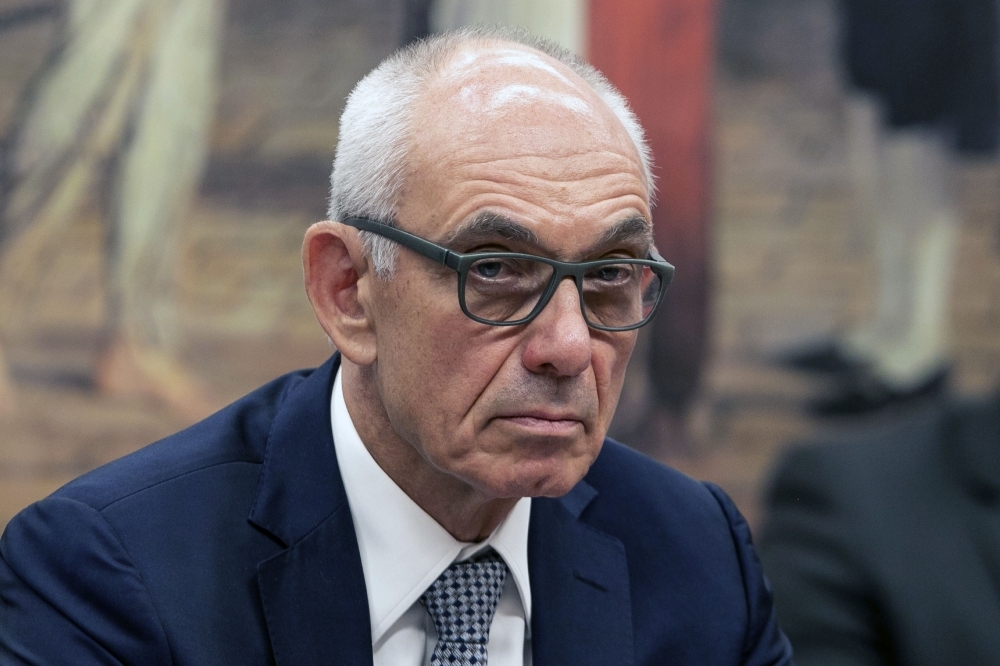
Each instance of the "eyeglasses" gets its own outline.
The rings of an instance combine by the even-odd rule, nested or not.
[[[590,327],[604,331],[626,331],[642,327],[651,320],[676,269],[652,249],[648,259],[614,258],[583,262],[564,262],[529,254],[506,252],[459,253],[410,233],[366,218],[353,217],[343,220],[344,224],[387,238],[433,261],[449,267],[458,273],[458,300],[463,313],[475,321],[495,326],[514,326],[528,323],[542,311],[564,278],[572,277],[579,293],[584,319]]]

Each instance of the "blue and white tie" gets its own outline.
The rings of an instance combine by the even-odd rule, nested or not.
[[[419,599],[430,615],[437,630],[438,640],[430,660],[431,666],[487,666],[487,647],[492,620],[505,583],[508,569],[505,563],[496,552],[492,551],[471,561],[452,563]]]

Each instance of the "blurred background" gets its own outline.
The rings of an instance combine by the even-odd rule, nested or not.
[[[817,404],[844,389],[833,380],[789,370],[789,359],[877,314],[884,294],[878,241],[865,221],[866,193],[859,182],[850,83],[844,67],[842,11],[834,0],[576,0],[481,2],[456,0],[0,0],[0,524],[77,475],[177,430],[284,371],[320,364],[331,352],[301,288],[300,245],[305,227],[323,216],[340,110],[355,81],[401,44],[435,30],[485,21],[524,25],[590,58],[628,96],[650,135],[658,168],[657,238],[662,254],[679,268],[660,319],[642,333],[612,434],[696,477],[715,481],[731,494],[754,527],[763,520],[761,494],[776,456],[791,442],[868,425],[920,407],[920,400],[889,400],[859,415],[818,418]],[[949,174],[956,233],[947,243],[941,302],[950,327],[943,367],[949,392],[985,395],[1000,375],[1000,168],[988,150],[956,157]]]

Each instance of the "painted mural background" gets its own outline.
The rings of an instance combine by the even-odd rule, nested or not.
[[[0,230],[0,353],[5,371],[0,395],[0,523],[77,475],[174,431],[284,371],[321,363],[331,351],[310,310],[301,285],[300,244],[305,227],[322,217],[342,102],[357,79],[416,31],[476,19],[476,2],[443,2],[427,26],[414,25],[412,13],[428,3],[398,0],[0,0],[0,120],[3,214]],[[822,387],[775,367],[776,351],[855,320],[872,309],[872,243],[855,223],[856,205],[847,175],[842,86],[836,64],[837,22],[832,0],[730,0],[719,5],[698,0],[642,1],[628,6],[665,34],[685,21],[702,31],[695,62],[661,50],[653,63],[619,43],[601,46],[604,66],[661,134],[667,202],[688,199],[694,250],[670,254],[695,313],[644,336],[633,361],[615,432],[691,474],[721,483],[754,523],[771,462],[785,444],[821,428],[801,408]],[[1000,169],[986,161],[962,169],[959,185],[963,217],[951,310],[955,333],[954,385],[960,392],[986,392],[1000,374]],[[550,14],[513,1],[505,5],[508,19],[551,28],[551,35],[584,52],[629,28],[612,25],[607,3],[553,2]],[[687,82],[703,93],[692,131],[671,139],[669,118],[660,117],[642,73],[660,72],[659,96]],[[689,341],[660,348],[678,358],[658,361],[650,349],[671,334]],[[684,394],[683,410],[663,403],[672,388]],[[690,367],[684,386],[672,369]]]

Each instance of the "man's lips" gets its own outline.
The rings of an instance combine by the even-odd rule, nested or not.
[[[525,428],[552,434],[561,434],[570,432],[578,426],[583,427],[583,419],[575,414],[567,412],[550,412],[533,410],[519,413],[502,414],[496,417],[497,420],[507,422]]]

